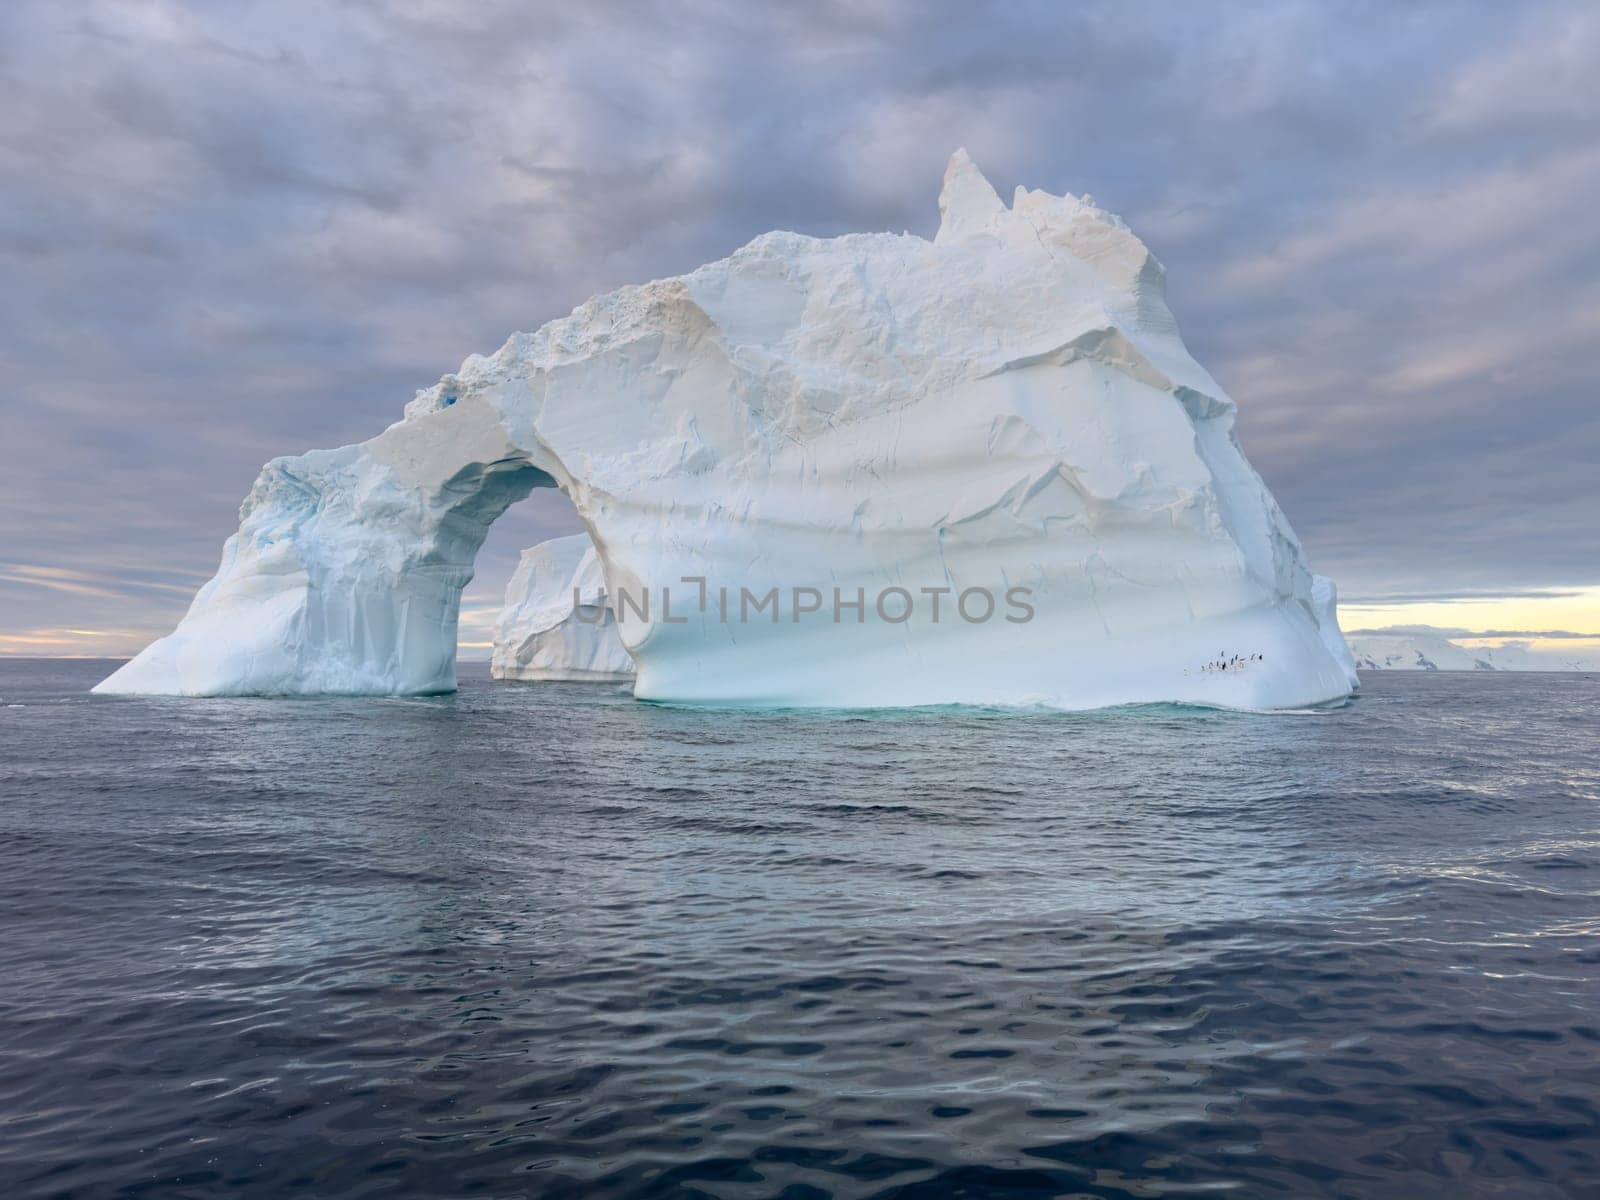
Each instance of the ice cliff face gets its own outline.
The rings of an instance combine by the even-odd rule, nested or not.
[[[1312,579],[1311,597],[1313,614],[1325,648],[1343,673],[1352,692],[1360,688],[1357,664],[1338,623],[1337,612],[1337,589],[1333,580],[1316,574]]]
[[[1278,708],[1343,698],[1353,685],[1329,604],[1320,601],[1296,537],[1234,438],[1234,403],[1186,351],[1164,297],[1162,267],[1118,219],[1081,200],[1019,189],[1009,209],[961,152],[946,172],[937,238],[861,234],[826,240],[774,232],[691,274],[617,291],[465,365],[407,405],[405,419],[364,444],[269,462],[246,502],[220,568],[178,628],[104,682],[99,690],[193,694],[308,692],[415,693],[453,688],[457,602],[489,523],[536,485],[563,488],[589,530],[611,593],[648,597],[648,612],[618,604],[618,634],[635,662],[639,697],[723,704],[875,706],[961,702],[1089,707],[1150,700]]]
[[[524,552],[507,588],[505,606],[497,624],[491,670],[495,678],[526,680],[613,681],[633,679],[634,665],[619,636],[599,557],[586,533],[544,542]]]

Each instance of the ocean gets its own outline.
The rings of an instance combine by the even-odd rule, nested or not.
[[[1600,1188],[1600,676],[1366,674],[1359,700],[1337,710],[1272,716],[1156,707],[1074,715],[949,709],[869,713],[731,712],[639,704],[612,685],[499,684],[466,665],[459,694],[428,699],[170,700],[89,697],[108,662],[0,660],[0,1195],[7,1197],[850,1197],[1594,1197]]]

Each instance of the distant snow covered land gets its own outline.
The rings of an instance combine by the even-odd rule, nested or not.
[[[1009,208],[962,151],[944,178],[937,237],[865,233],[824,240],[775,231],[690,274],[618,290],[464,365],[407,404],[404,419],[365,443],[269,461],[242,507],[240,528],[179,626],[100,684],[99,692],[183,694],[421,694],[454,689],[459,598],[490,523],[535,487],[559,487],[573,502],[591,541],[535,548],[513,585],[494,660],[499,675],[534,678],[627,676],[640,698],[732,705],[891,706],[961,703],[1081,708],[1158,701],[1278,709],[1341,700],[1358,682],[1337,624],[1333,584],[1312,574],[1293,530],[1234,438],[1235,404],[1186,350],[1166,301],[1163,268],[1119,219],[1085,200],[1019,188]]]
[[[1409,627],[1398,629],[1354,631],[1347,638],[1359,670],[1485,671],[1600,671],[1600,657],[1591,653],[1537,648],[1517,641],[1491,646],[1464,644],[1457,640],[1461,635],[1425,627]]]

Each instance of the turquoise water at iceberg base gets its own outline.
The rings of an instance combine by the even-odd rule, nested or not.
[[[414,700],[156,700],[86,696],[110,663],[0,661],[0,1196],[1081,1197],[1577,1197],[1600,1191],[1600,676],[1368,674],[1360,700],[1340,710],[1277,716],[1161,708],[1093,714],[720,712],[637,704],[611,686],[498,684],[468,667],[458,695]]]

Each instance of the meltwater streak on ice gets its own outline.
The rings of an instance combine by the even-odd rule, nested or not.
[[[1234,438],[1234,403],[1186,349],[1166,301],[1163,267],[1120,219],[1081,199],[1019,188],[1009,208],[963,152],[944,177],[937,237],[867,233],[823,240],[775,231],[692,273],[603,295],[417,393],[402,420],[363,444],[274,460],[261,471],[218,569],[178,628],[101,685],[102,692],[174,694],[418,694],[453,688],[459,598],[490,523],[535,486],[561,487],[590,533],[611,591],[640,595],[694,576],[733,590],[861,593],[1030,589],[1032,621],[937,622],[921,607],[910,621],[727,623],[698,610],[683,624],[619,613],[617,632],[636,665],[640,698],[738,706],[856,706],[1037,703],[1067,709],[1162,701],[1254,708],[1294,707],[1348,696],[1356,679],[1334,616],[1331,585],[1314,579],[1294,532]],[[1218,655],[1247,669],[1205,671]]]
[[[545,1198],[1038,1196],[1592,1197],[1600,1186],[1600,768],[1594,732],[1600,680],[1578,676],[1370,675],[1355,705],[1315,716],[1267,717],[1164,708],[1103,714],[717,712],[634,704],[613,685],[494,685],[475,667],[457,695],[425,699],[175,700],[85,696],[110,664],[1,664],[0,745],[0,1194],[7,1196],[537,1195]]]

